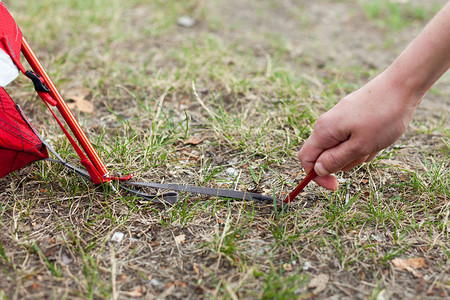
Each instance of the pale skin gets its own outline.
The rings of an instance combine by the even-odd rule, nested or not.
[[[439,77],[447,71],[450,65],[450,1],[441,10],[388,68],[358,90],[346,96],[330,110],[318,118],[312,133],[298,153],[298,157],[305,171],[310,172],[313,168],[319,176],[314,179],[320,185],[331,190],[337,190],[338,182],[332,174],[338,171],[348,171],[365,162],[369,162],[382,150],[394,143],[405,131],[411,121],[414,112],[425,94]]]

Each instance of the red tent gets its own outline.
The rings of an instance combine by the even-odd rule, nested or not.
[[[92,181],[98,184],[115,180],[129,179],[129,177],[123,178],[110,177],[108,171],[89,140],[45,70],[24,38],[19,28],[5,6],[0,2],[0,111],[0,178],[30,162],[48,157],[45,145],[21,111],[15,104],[3,88],[17,76],[20,71],[32,80],[36,91],[52,112],[59,124],[81,159],[81,163],[87,170]],[[75,140],[53,112],[52,107],[57,108],[75,137]],[[20,61],[21,53],[22,53],[34,71],[26,71]]]
[[[54,161],[60,163],[97,184],[116,182],[125,182],[116,186],[149,201],[159,202],[163,201],[173,203],[177,201],[179,195],[175,193],[167,193],[160,195],[149,195],[130,188],[132,186],[144,187],[158,189],[166,189],[194,193],[206,194],[220,197],[271,202],[276,200],[272,197],[244,191],[236,191],[223,189],[199,187],[177,184],[141,183],[128,181],[132,176],[121,177],[111,176],[104,163],[99,156],[57,89],[23,36],[20,30],[2,2],[0,2],[0,178],[20,168],[33,161],[48,158],[47,148],[59,159]],[[20,71],[32,80],[36,91],[50,110],[81,160],[80,163],[85,167],[86,171],[71,165],[63,160],[39,135],[28,121],[19,106],[15,104],[3,87],[16,78]],[[21,52],[34,71],[26,71],[20,61]],[[58,110],[69,128],[67,129],[54,113],[53,108]],[[290,202],[295,196],[290,197],[302,189],[296,189],[285,201]]]
[[[15,104],[3,87],[0,87],[0,177],[3,177],[9,173],[22,167],[31,162],[48,157],[47,150],[22,112],[19,106]],[[13,20],[2,3],[0,1],[0,50],[2,53],[3,62],[0,72],[7,73],[3,78],[2,83],[7,84],[14,76],[14,65],[23,68],[19,61],[22,38],[22,33]],[[6,60],[5,57],[11,57],[11,64]],[[4,77],[9,76],[9,81]]]
[[[16,105],[3,88],[0,88],[0,178],[11,172],[21,168],[31,162],[48,157],[46,148],[36,134],[32,126],[23,114],[18,105]]]

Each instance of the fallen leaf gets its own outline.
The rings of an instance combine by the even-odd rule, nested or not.
[[[426,263],[425,259],[420,257],[415,258],[402,259],[396,258],[391,261],[394,266],[399,269],[408,271],[409,272],[414,276],[418,278],[422,277],[421,273],[416,270],[422,268],[426,267]]]
[[[94,111],[94,107],[92,103],[86,100],[80,99],[74,99],[74,102],[70,103],[68,103],[69,108],[71,109],[81,111],[79,112],[91,113]]]
[[[366,274],[361,270],[357,273],[360,275],[360,278],[363,282],[365,280],[366,276]]]
[[[392,260],[393,265],[401,269],[405,269],[409,267],[416,269],[422,268],[426,266],[426,263],[424,258],[418,257],[417,258],[399,259],[397,258]]]
[[[185,242],[185,234],[181,234],[175,237],[175,242],[178,244],[184,244]]]
[[[134,290],[130,291],[121,291],[120,294],[124,295],[129,297],[136,298],[142,297],[144,292],[144,288],[141,286],[137,286]]]
[[[184,155],[190,157],[188,158],[198,159],[201,157],[193,153],[185,151],[180,152]]]
[[[283,264],[283,269],[286,271],[292,271],[293,269],[291,264],[287,263]]]
[[[311,292],[315,295],[317,295],[326,289],[328,281],[329,281],[329,275],[325,274],[320,274],[314,278],[309,282],[308,287],[310,289],[314,288],[315,289]]]
[[[120,276],[118,280],[120,282],[126,282],[127,278],[128,277],[124,274],[120,275]]]
[[[64,92],[64,95],[67,99],[80,98],[86,99],[91,93],[90,89],[87,88],[82,86],[74,86]]]
[[[41,291],[41,287],[38,283],[34,283],[31,285],[31,289],[35,292],[37,292]]]
[[[87,99],[90,95],[91,94],[90,90],[84,87],[80,86],[76,87],[74,87],[68,90],[64,93],[64,96],[68,103],[69,108],[72,109],[77,110],[81,112],[90,113],[94,112],[94,108],[93,104],[89,101]]]
[[[197,263],[194,263],[193,266],[193,268],[194,272],[198,275],[196,276],[200,276],[200,271],[199,267]]]
[[[202,141],[203,143],[204,138],[201,138],[193,136],[188,139],[184,141],[183,140],[183,144],[187,144],[196,145],[201,143]]]
[[[180,104],[185,104],[183,105],[191,104],[192,102],[186,95],[185,97],[177,102]]]

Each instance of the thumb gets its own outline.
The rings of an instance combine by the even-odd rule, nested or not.
[[[319,176],[325,176],[336,172],[341,170],[363,154],[359,147],[354,144],[350,138],[349,140],[345,141],[336,146],[323,151],[317,159],[314,169]]]

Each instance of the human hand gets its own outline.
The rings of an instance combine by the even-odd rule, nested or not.
[[[298,153],[298,157],[304,169],[308,172],[314,169],[318,175],[315,180],[319,185],[331,190],[335,190],[339,187],[336,178],[331,174],[341,170],[347,171],[364,162],[370,161],[376,156],[378,152],[394,143],[404,132],[411,121],[413,113],[418,102],[417,97],[413,92],[398,85],[396,86],[387,74],[382,73],[363,87],[342,99],[330,110],[318,118],[312,133]]]

